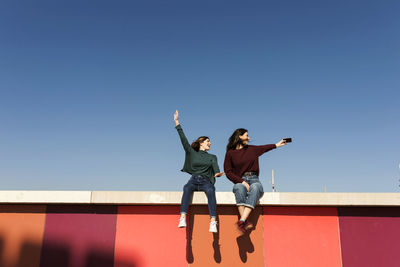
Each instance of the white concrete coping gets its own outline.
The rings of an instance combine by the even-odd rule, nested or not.
[[[91,203],[91,191],[0,191],[0,203],[67,203]]]
[[[56,203],[63,204],[104,204],[127,205],[179,205],[181,200],[182,192],[156,191],[0,191],[0,204],[18,203],[35,204],[35,203],[50,204]],[[267,192],[260,200],[260,205],[266,206],[270,205],[275,206],[377,206],[400,206],[400,193],[311,193],[303,192],[299,193],[285,192]],[[218,205],[235,205],[235,198],[233,192],[216,192],[217,201]],[[207,205],[207,199],[203,192],[194,192],[192,204]]]

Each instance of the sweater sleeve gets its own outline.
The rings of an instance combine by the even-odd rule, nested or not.
[[[255,146],[251,146],[255,151],[257,156],[260,156],[265,153],[271,150],[276,148],[276,145],[274,144],[267,144],[269,145]]]
[[[215,174],[220,172],[220,169],[219,169],[217,157],[214,155],[214,158],[212,163],[212,167]]]
[[[186,137],[180,124],[175,127],[178,133],[184,149],[185,149],[186,152],[189,152],[190,151],[190,147],[191,147]]]
[[[228,151],[225,156],[224,165],[224,169],[225,173],[229,180],[236,184],[237,183],[242,183],[243,181],[243,179],[238,175],[233,172],[233,170],[231,158],[229,151]]]

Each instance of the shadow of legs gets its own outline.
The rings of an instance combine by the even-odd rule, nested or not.
[[[192,247],[192,238],[193,232],[194,218],[194,214],[195,213],[191,212],[191,208],[189,208],[189,212],[187,215],[188,222],[186,230],[186,238],[187,242],[186,247],[186,259],[188,263],[193,263],[194,261],[194,259]]]
[[[239,251],[239,255],[243,263],[247,261],[247,253],[251,253],[254,252],[254,246],[250,238],[250,232],[247,232],[242,235],[238,237],[237,238],[236,240],[238,245]]]
[[[219,225],[218,227],[218,231],[217,233],[213,233],[213,242],[214,258],[215,262],[220,263],[221,261],[220,245],[219,242]],[[219,222],[218,216],[217,219]]]
[[[261,213],[261,208],[257,207],[256,208],[250,215],[248,219],[248,222],[252,224],[253,228],[252,229],[247,231],[236,239],[238,246],[239,251],[239,255],[243,263],[247,261],[247,253],[253,253],[254,251],[254,246],[251,240],[250,236],[251,232],[255,230]]]

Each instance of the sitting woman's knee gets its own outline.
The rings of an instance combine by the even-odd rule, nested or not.
[[[250,185],[250,190],[254,190],[259,192],[262,193],[264,192],[263,189],[262,185],[258,183],[257,183]]]
[[[236,183],[233,187],[233,192],[234,192],[245,189],[245,186],[244,185],[240,183]]]

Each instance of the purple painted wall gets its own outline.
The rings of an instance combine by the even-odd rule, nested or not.
[[[114,261],[114,251],[116,227],[116,217],[117,206],[101,206],[93,205],[89,206],[55,205],[49,205],[47,209],[41,261],[41,267],[113,267]]]
[[[343,267],[400,267],[400,208],[394,208],[374,207],[366,208],[338,208],[341,245]]]

